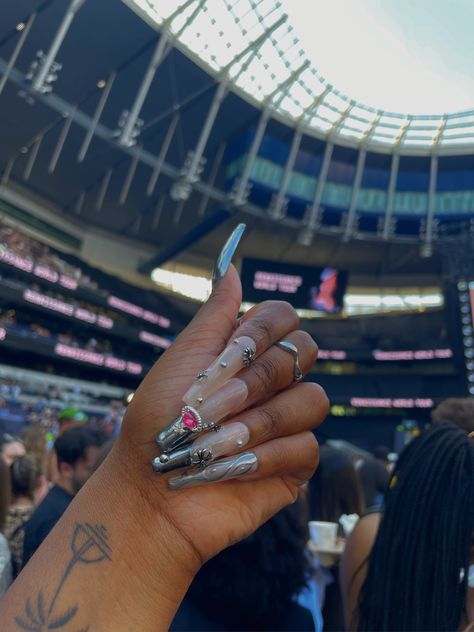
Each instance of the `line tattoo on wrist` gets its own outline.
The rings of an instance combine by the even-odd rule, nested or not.
[[[42,632],[46,630],[57,630],[67,625],[76,615],[79,609],[79,605],[75,604],[60,610],[56,607],[58,598],[64,585],[76,566],[81,563],[92,564],[111,559],[111,551],[105,526],[85,523],[76,523],[71,540],[71,547],[72,555],[64,571],[53,597],[48,605],[42,590],[37,594],[36,599],[32,601],[29,596],[25,599],[24,615],[15,617],[15,622],[19,628],[28,632]],[[87,632],[88,626],[76,632]]]

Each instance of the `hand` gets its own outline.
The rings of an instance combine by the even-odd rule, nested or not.
[[[289,304],[281,302],[266,302],[256,306],[242,318],[237,331],[235,326],[241,299],[241,284],[235,269],[231,266],[198,314],[151,370],[137,391],[127,411],[120,436],[113,451],[121,464],[127,463],[128,483],[133,486],[160,520],[160,529],[167,529],[175,551],[180,550],[198,567],[206,560],[231,543],[247,536],[278,511],[296,499],[300,486],[312,476],[318,461],[318,445],[311,431],[327,415],[328,401],[323,390],[313,383],[293,384],[294,360],[290,354],[272,345],[282,338],[298,346],[301,370],[308,371],[316,359],[317,347],[308,334],[297,330],[298,317]],[[241,478],[176,491],[168,488],[168,480],[177,473],[155,474],[150,464],[158,452],[155,440],[156,434],[177,417],[183,404],[183,395],[192,384],[197,373],[209,366],[235,336],[251,336],[257,345],[257,360],[238,375],[248,386],[248,398],[239,408],[246,410],[225,421],[241,421],[249,427],[250,439],[244,450],[254,452],[258,460],[258,470]]]

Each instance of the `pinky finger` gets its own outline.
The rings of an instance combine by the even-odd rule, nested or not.
[[[168,481],[169,487],[176,490],[205,484],[222,482],[238,478],[247,481],[277,476],[295,486],[301,485],[311,477],[317,467],[319,455],[318,443],[312,432],[303,432],[287,437],[279,438],[263,444],[248,452],[241,453],[218,460],[200,469],[196,468],[190,469],[177,476],[172,476]]]

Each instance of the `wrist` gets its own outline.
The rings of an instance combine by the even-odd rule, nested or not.
[[[112,574],[119,584],[111,593],[117,595],[124,591],[124,600],[117,600],[119,609],[127,611],[126,603],[134,590],[142,601],[150,617],[158,603],[165,604],[171,620],[195,575],[202,564],[199,554],[168,517],[166,509],[166,494],[171,493],[148,467],[131,463],[129,453],[127,466],[118,442],[88,485],[97,485],[99,493],[94,493],[94,513],[102,514],[113,548],[113,565],[120,564],[121,570]],[[145,620],[137,628],[145,630]]]

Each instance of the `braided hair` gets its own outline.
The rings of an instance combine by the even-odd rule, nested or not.
[[[444,631],[458,630],[465,610],[468,571],[472,535],[474,530],[474,440],[453,424],[445,424],[430,430],[413,441],[403,452],[392,477],[383,516],[376,540],[368,561],[368,574],[361,591],[358,615],[358,630],[396,631]]]

